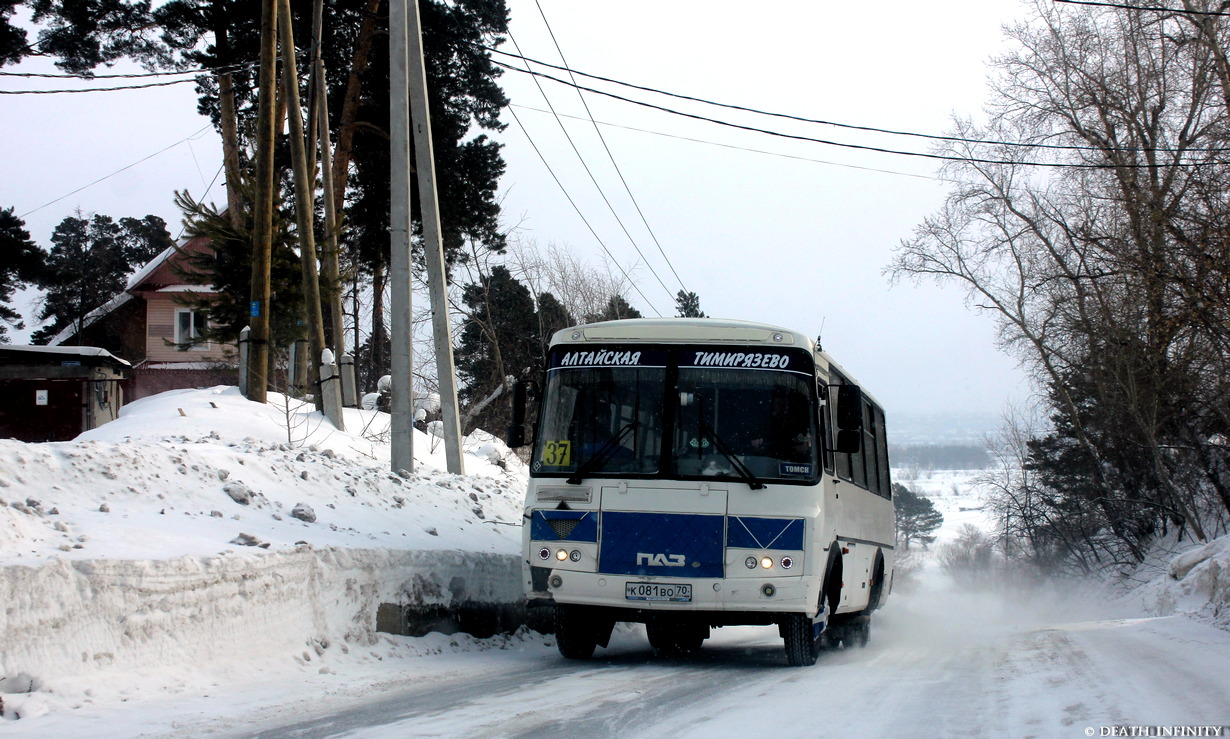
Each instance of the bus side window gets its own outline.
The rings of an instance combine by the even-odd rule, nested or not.
[[[847,480],[854,480],[854,472],[852,466],[852,455],[848,453],[835,452],[835,470],[838,477]],[[846,383],[844,377],[834,372],[832,376],[832,384],[829,389],[830,407],[837,398],[838,394],[837,389]],[[836,413],[840,412],[839,408],[835,413],[830,410],[829,414],[831,423],[832,437],[835,441],[837,437],[835,428],[837,422]],[[859,464],[861,468],[861,455]]]
[[[865,458],[868,452],[865,442],[858,451],[850,455],[851,470],[853,474],[852,481],[857,485],[864,488],[868,488],[868,483],[865,465]]]
[[[817,388],[818,396],[821,401],[818,423],[820,438],[820,448],[822,452],[824,469],[827,474],[834,474],[834,456],[830,438],[832,438],[831,430],[830,407],[828,400],[830,396],[827,386],[820,383]]]
[[[863,404],[863,446],[866,469],[866,475],[867,487],[871,492],[880,493],[877,435],[881,432],[875,422],[875,417],[870,403],[864,400]]]
[[[879,407],[874,408],[877,433],[876,443],[879,472],[880,494],[887,498],[891,498],[891,484],[887,442],[887,433],[884,414]]]

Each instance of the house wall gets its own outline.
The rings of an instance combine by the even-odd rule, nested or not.
[[[81,345],[99,347],[134,364],[145,358],[147,329],[145,308],[140,300],[130,300],[109,314],[100,318],[86,327],[79,336],[71,337],[64,345]]]
[[[145,360],[149,362],[213,362],[234,361],[234,348],[229,345],[212,343],[206,347],[196,347],[186,350],[181,350],[173,344],[175,337],[176,309],[187,307],[176,301],[183,298],[183,293],[145,293],[146,305],[146,351]]]
[[[152,367],[139,366],[133,368],[129,378],[124,384],[124,402],[129,402],[170,390],[178,389],[210,387],[218,385],[236,385],[238,381],[237,368],[220,366],[206,369],[179,369],[171,368],[166,365],[156,365]]]

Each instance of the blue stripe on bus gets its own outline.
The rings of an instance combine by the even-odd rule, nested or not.
[[[730,516],[728,521],[727,532],[727,547],[769,550],[788,550],[795,551],[803,549],[805,525],[803,519],[797,518],[790,519]]]
[[[704,578],[719,578],[724,576],[723,529],[726,517],[718,515],[667,513],[603,512],[602,517],[602,540],[599,555],[599,572],[610,574]]]

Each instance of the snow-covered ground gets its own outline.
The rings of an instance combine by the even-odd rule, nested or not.
[[[1190,550],[1164,566],[1129,598],[1083,583],[1071,589],[961,591],[932,566],[894,594],[878,617],[871,647],[825,655],[815,669],[788,670],[773,628],[720,629],[696,658],[675,661],[652,655],[640,627],[623,627],[592,664],[563,661],[549,637],[525,631],[486,639],[435,633],[413,639],[375,631],[379,603],[450,604],[515,600],[519,595],[518,526],[526,470],[499,442],[479,433],[467,441],[466,476],[447,475],[438,439],[415,434],[416,472],[402,476],[389,472],[386,416],[348,409],[344,433],[277,396],[266,406],[246,402],[232,387],[168,393],[131,404],[119,420],[68,443],[0,443],[0,735],[27,736],[602,736],[862,736],[913,733],[1078,736],[1083,728],[1127,723],[1230,724],[1230,632],[1213,627],[1230,620],[1230,539]],[[896,479],[932,498],[946,519],[938,547],[963,524],[989,525],[970,471],[896,472]]]
[[[521,464],[501,443],[481,433],[466,440],[466,477],[446,474],[440,440],[415,432],[416,472],[398,476],[389,470],[387,414],[347,409],[345,433],[336,431],[319,415],[277,396],[266,406],[249,402],[230,387],[174,392],[137,401],[124,409],[120,419],[69,442],[37,444],[0,440],[0,692],[6,720],[168,691],[199,690],[231,676],[288,667],[302,671],[330,670],[321,659],[376,645],[375,616],[380,603],[454,604],[515,601],[519,596],[519,523],[525,475]]]

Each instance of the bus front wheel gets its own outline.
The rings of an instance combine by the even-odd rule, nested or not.
[[[816,636],[812,619],[805,614],[793,613],[787,615],[781,626],[785,649],[788,661],[791,666],[809,666],[814,665],[823,647],[827,635],[823,632]]]
[[[598,642],[598,633],[591,619],[586,618],[584,612],[574,607],[565,605],[555,605],[555,633],[558,649],[561,655],[568,659],[584,660],[592,657]]]

